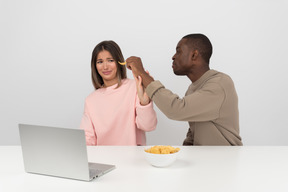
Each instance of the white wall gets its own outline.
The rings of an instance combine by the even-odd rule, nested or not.
[[[199,32],[206,34],[210,39],[214,47],[214,51],[211,62],[211,68],[227,73],[234,79],[239,98],[241,136],[245,145],[288,145],[288,126],[286,120],[288,113],[287,70],[287,50],[288,41],[287,12],[288,4],[286,0],[271,1],[265,0],[245,1],[215,0],[197,1],[167,1],[157,1],[153,0],[139,1],[128,0],[114,1],[95,1],[49,0],[45,1],[33,0],[0,0],[0,96],[0,145],[15,145],[20,144],[17,123],[24,123],[68,127],[79,127],[84,105],[84,99],[93,89],[90,77],[90,61],[91,53],[95,45],[103,40],[114,40],[119,44],[125,57],[133,55],[142,57],[144,65],[156,79],[160,79],[165,86],[182,97],[190,83],[187,77],[174,76],[171,66],[171,58],[175,51],[175,47],[179,40],[186,34]],[[164,144],[181,145],[189,125],[185,122],[178,122],[167,119],[156,107],[159,123],[156,131],[147,134],[149,144]]]

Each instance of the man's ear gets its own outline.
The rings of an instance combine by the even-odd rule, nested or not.
[[[196,60],[197,59],[199,55],[199,51],[197,50],[193,50],[192,53],[192,60]]]

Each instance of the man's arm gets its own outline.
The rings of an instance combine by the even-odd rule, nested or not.
[[[191,94],[181,98],[176,94],[167,89],[158,81],[154,81],[145,89],[148,95],[162,112],[169,118],[174,120],[185,121],[209,121],[218,118],[220,109],[225,97],[224,92],[221,87],[214,83],[210,83],[205,85],[202,89]]]
[[[138,57],[130,57],[126,60],[127,64],[127,68],[131,70],[136,77],[140,76],[142,77],[143,85],[148,95],[162,112],[169,118],[174,120],[187,121],[207,121],[212,120],[219,117],[219,111],[224,99],[224,92],[220,86],[214,83],[210,83],[205,85],[201,90],[194,93],[181,98],[176,94],[165,88],[159,81],[155,81],[148,73],[146,73],[143,67],[141,59]]]

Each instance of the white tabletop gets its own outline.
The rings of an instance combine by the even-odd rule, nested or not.
[[[258,191],[281,192],[288,192],[288,146],[272,146],[254,147],[250,146],[238,147],[188,147],[180,146],[181,150],[177,161],[171,166],[164,168],[157,168],[150,165],[146,162],[143,152],[144,147],[124,146],[106,146],[88,147],[88,155],[89,161],[94,162],[112,164],[116,164],[116,169],[90,182],[81,181],[26,173],[24,169],[21,148],[20,146],[0,146],[0,192],[21,191],[27,192],[40,191],[62,191],[77,192],[118,191],[128,192],[149,191],[174,191],[178,192],[187,191],[199,192],[203,191],[236,192]]]

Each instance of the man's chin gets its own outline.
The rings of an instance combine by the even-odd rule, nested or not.
[[[180,73],[174,70],[173,69],[174,74],[178,76],[184,75]]]

